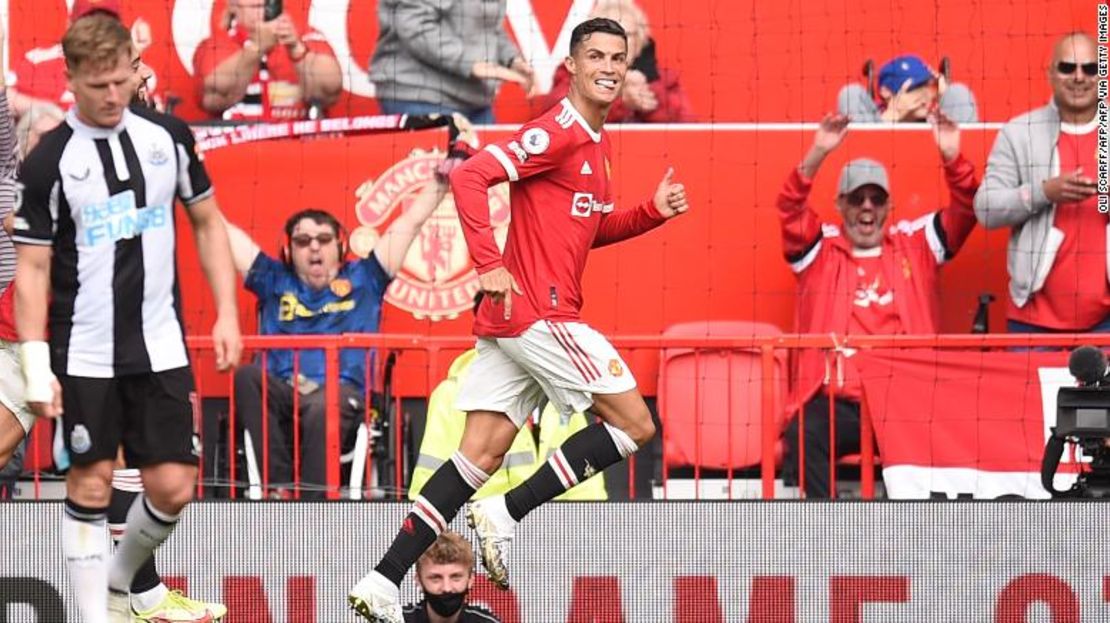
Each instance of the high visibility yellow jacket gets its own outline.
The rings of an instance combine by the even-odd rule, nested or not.
[[[465,413],[454,409],[454,404],[461,382],[478,352],[472,348],[456,358],[450,367],[447,378],[436,387],[429,399],[426,425],[409,490],[409,498],[414,499],[431,476],[459,448],[465,424]],[[505,457],[501,467],[475,495],[473,500],[505,493],[530,477],[569,436],[587,425],[586,417],[578,412],[565,420],[549,403],[540,416],[538,448],[530,420],[519,432]],[[606,500],[607,496],[603,474],[597,474],[556,498],[558,500]]]

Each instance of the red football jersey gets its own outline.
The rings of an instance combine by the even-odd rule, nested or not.
[[[284,46],[276,45],[263,59],[259,69],[253,77],[242,100],[222,113],[224,119],[253,119],[271,120],[306,118],[309,111],[297,86],[300,82],[295,64]],[[230,57],[240,52],[249,37],[248,32],[233,25],[225,31],[216,30],[211,36],[200,43],[194,53],[194,86],[198,103],[203,100],[205,81],[216,68]],[[307,51],[335,57],[334,53],[323,34],[311,29],[298,28]]]
[[[890,276],[885,273],[881,246],[870,250],[858,250],[853,253],[856,273],[856,285],[848,328],[848,335],[869,335],[900,334],[904,332],[898,307],[895,303],[895,292]],[[851,357],[843,360],[844,372],[844,384],[836,392],[838,396],[857,401],[862,400],[863,390],[861,378]]]
[[[14,292],[15,288],[13,281],[0,296],[0,340],[4,340],[12,342],[18,341],[18,336],[14,321]]]
[[[581,279],[589,250],[643,233],[665,221],[649,199],[634,209],[615,212],[611,187],[610,142],[606,131],[595,132],[567,98],[518,130],[511,138],[489,145],[451,173],[451,185],[471,256],[480,275],[503,265],[516,280],[525,295],[513,295],[511,318],[505,319],[503,305],[484,300],[474,323],[475,335],[505,337],[519,335],[537,320],[577,321],[582,304]],[[505,181],[510,181],[511,218],[503,256],[499,250],[490,221],[487,188]]]
[[[21,58],[15,61],[13,69],[15,76],[14,88],[18,92],[29,97],[54,103],[63,109],[68,109],[74,102],[73,93],[69,91],[66,75],[66,67],[61,43],[47,48],[36,48],[29,51]],[[152,73],[145,83],[147,96],[161,103],[161,93],[157,91],[158,82],[157,76]],[[152,71],[148,66],[147,71]]]
[[[1057,204],[1052,227],[1063,233],[1063,238],[1042,289],[1034,293],[1026,305],[1018,309],[1011,299],[1009,303],[1009,318],[1023,322],[1064,331],[1086,331],[1110,316],[1110,289],[1107,278],[1107,230],[1110,218],[1098,211],[1098,197],[1094,194],[1082,202]],[[1064,124],[1059,135],[1057,150],[1061,172],[1068,172],[1082,167],[1085,175],[1091,176],[1098,170],[1097,147],[1097,119],[1083,127]]]
[[[13,70],[16,78],[13,86],[20,93],[30,97],[55,103],[64,108],[68,108],[74,101],[73,94],[69,91],[65,73],[66,68],[61,43],[49,47],[32,49],[13,63]]]

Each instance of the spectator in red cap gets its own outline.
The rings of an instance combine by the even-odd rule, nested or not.
[[[221,27],[199,45],[193,58],[196,95],[200,107],[214,117],[229,119],[291,119],[307,117],[313,103],[325,109],[333,104],[341,93],[342,79],[340,67],[333,51],[322,34],[312,29],[301,31],[286,12],[267,20],[263,0],[230,0]]]
[[[19,118],[37,103],[48,103],[67,109],[73,104],[73,96],[67,85],[63,53],[60,42],[52,46],[31,49],[20,58],[13,60],[14,81],[9,86],[9,98],[15,118]],[[70,23],[90,14],[101,12],[122,20],[120,0],[75,0],[69,16]],[[151,44],[150,25],[140,16],[131,26],[133,44],[138,57]],[[148,97],[153,98],[154,80],[153,74],[146,68],[148,75],[145,83]]]
[[[838,95],[838,112],[849,117],[854,122],[924,122],[930,113],[938,109],[948,118],[958,123],[978,122],[977,105],[974,97],[968,86],[958,83],[949,83],[946,77],[932,68],[917,55],[908,54],[894,57],[881,67],[878,76],[875,97],[870,94],[866,85],[850,84],[843,87]]]

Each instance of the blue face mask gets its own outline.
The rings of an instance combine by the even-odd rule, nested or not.
[[[448,592],[437,594],[425,593],[425,600],[434,612],[440,616],[445,617],[451,616],[460,611],[465,603],[466,596],[468,591],[461,592]]]

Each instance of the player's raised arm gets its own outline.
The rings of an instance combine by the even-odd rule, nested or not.
[[[689,207],[684,185],[674,181],[674,167],[669,167],[659,184],[652,199],[644,202],[633,209],[604,214],[601,220],[597,235],[592,246],[596,248],[624,240],[648,232],[670,219],[687,211]]]
[[[385,271],[392,277],[399,271],[410,246],[427,220],[434,212],[448,191],[448,174],[476,153],[479,144],[478,138],[470,122],[460,114],[454,113],[451,119],[451,127],[446,156],[436,173],[435,181],[426,185],[417,196],[410,207],[393,222],[375,245],[374,252]]]

